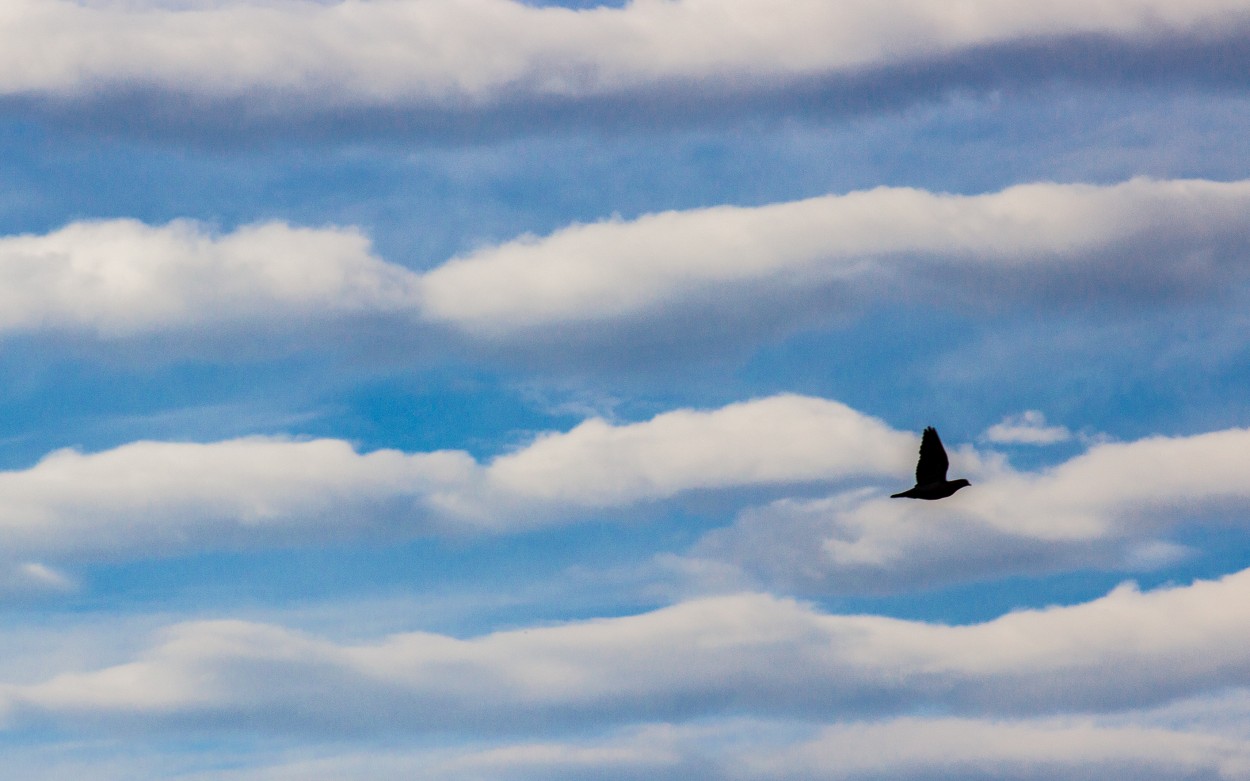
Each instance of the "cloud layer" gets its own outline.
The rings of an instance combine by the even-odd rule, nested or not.
[[[448,108],[549,98],[580,98],[683,85],[732,92],[816,76],[878,70],[1008,44],[1087,37],[1150,45],[1170,37],[1219,38],[1246,21],[1247,10],[1240,0],[1207,0],[1180,5],[1164,0],[1117,0],[1098,4],[976,0],[953,13],[947,4],[925,0],[899,0],[870,4],[832,4],[803,0],[677,0],[636,0],[620,8],[570,9],[528,6],[512,0],[351,0],[332,3],[278,0],[189,3],[42,0],[12,0],[0,18],[0,92],[79,97],[98,91],[158,90],[221,100],[260,93],[288,108],[303,103],[331,107],[409,104]]]
[[[1113,186],[1030,184],[976,197],[941,194],[906,188],[884,188],[759,207],[719,207],[570,226],[545,237],[526,236],[455,258],[422,274],[376,257],[359,231],[262,223],[222,234],[186,220],[156,227],[129,220],[74,223],[54,233],[0,238],[0,332],[84,332],[105,340],[246,330],[257,343],[270,331],[321,339],[317,326],[383,321],[408,334],[435,325],[492,342],[523,344],[538,332],[567,334],[569,325],[622,329],[714,312],[724,327],[748,327],[762,306],[786,329],[884,302],[934,302],[951,306],[1070,306],[1075,302],[1183,299],[1194,294],[1217,295],[1241,288],[1250,208],[1250,182],[1136,180]]]
[[[35,719],[99,729],[174,724],[280,732],[322,730],[345,734],[529,732],[594,716],[596,723],[650,721],[730,714],[851,720],[865,716],[906,715],[921,707],[954,714],[1027,715],[1070,712],[1116,712],[1250,686],[1250,572],[1144,593],[1126,585],[1088,604],[1011,613],[979,625],[949,626],[871,616],[830,615],[791,600],[756,594],[700,599],[633,616],[503,631],[468,639],[419,632],[394,635],[377,642],[342,644],[272,625],[235,621],[188,622],[168,628],[155,643],[128,662],[83,672],[66,672],[39,683],[5,686],[0,696],[11,729]]]
[[[147,555],[200,550],[298,544],[357,537],[514,530],[578,519],[576,513],[666,499],[686,491],[844,481],[906,469],[912,438],[836,402],[788,394],[706,410],[676,410],[639,423],[615,425],[593,418],[567,432],[545,434],[515,451],[481,464],[461,450],[411,454],[389,449],[360,453],[344,440],[253,437],[210,443],[137,442],[99,453],[58,450],[27,470],[0,472],[0,522],[9,555],[64,558]]]
[[[206,443],[140,441],[98,453],[58,450],[28,469],[0,473],[0,522],[8,555],[31,588],[69,583],[53,570],[38,578],[27,563],[139,558],[225,549],[250,550],[352,540],[511,533],[614,516],[631,507],[663,513],[661,505],[693,493],[721,493],[733,523],[707,533],[684,555],[659,554],[659,569],[689,585],[762,584],[810,593],[884,593],[1019,574],[1044,574],[1085,568],[1136,571],[1166,567],[1190,553],[1173,539],[1183,530],[1238,522],[1250,508],[1250,491],[1240,478],[1240,454],[1250,450],[1250,430],[1231,429],[1190,436],[1098,444],[1066,462],[1037,471],[1016,471],[999,454],[950,445],[953,475],[969,477],[975,487],[940,503],[891,500],[885,494],[908,486],[915,463],[916,437],[834,401],[784,394],[708,410],[678,409],[638,423],[616,424],[594,417],[567,431],[542,433],[517,449],[483,462],[460,450],[409,453],[387,449],[361,453],[345,440],[254,437]],[[817,488],[840,490],[822,498],[809,498]]]
[[[984,305],[986,293],[999,293],[1003,304],[1062,298],[1067,302],[1147,295],[1166,297],[1228,283],[1229,268],[1247,249],[1245,215],[1250,204],[1250,183],[1136,180],[1113,186],[1030,184],[978,196],[940,194],[907,188],[885,188],[760,207],[718,207],[573,226],[542,238],[527,237],[454,259],[424,275],[421,286],[426,315],[474,332],[499,335],[518,329],[627,321],[718,300],[726,317],[767,292],[790,301],[824,288],[850,289],[856,302],[882,298],[923,299],[941,290],[948,303]]]

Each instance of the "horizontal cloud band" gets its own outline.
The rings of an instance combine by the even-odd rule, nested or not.
[[[1166,181],[1138,179],[1114,186],[1031,184],[977,196],[938,194],[907,188],[884,188],[751,208],[726,206],[568,227],[545,238],[524,238],[453,260],[425,274],[421,284],[425,315],[473,331],[491,334],[572,322],[616,321],[682,307],[684,301],[727,297],[743,307],[758,294],[761,283],[775,285],[784,296],[831,284],[856,285],[859,296],[868,300],[904,296],[908,285],[927,291],[925,283],[952,273],[976,292],[984,292],[991,280],[1018,277],[1035,288],[1039,279],[1056,286],[1105,273],[1130,288],[1149,286],[1151,280],[1184,281],[1191,286],[1209,281],[1232,251],[1245,250],[1250,199],[1250,182]],[[1066,286],[1065,295],[1115,296],[1115,291],[1090,292]],[[941,287],[949,298],[954,285]]]
[[[1226,287],[1233,281],[1231,259],[1247,249],[1250,182],[1136,180],[1113,186],[1030,184],[976,197],[940,194],[905,188],[885,188],[752,208],[724,206],[567,227],[546,237],[524,237],[458,257],[422,274],[377,258],[359,231],[332,228],[312,229],[267,222],[218,236],[189,221],[154,227],[127,220],[76,223],[50,234],[0,238],[0,331],[85,331],[107,339],[235,328],[290,330],[291,322],[331,324],[353,318],[399,318],[408,329],[420,321],[499,340],[572,323],[628,324],[715,303],[723,309],[748,308],[763,287],[792,300],[830,286],[840,286],[864,303],[924,294],[929,283],[956,275],[971,300],[996,285],[1014,299],[1044,306],[1045,289],[1063,290],[1064,299],[1131,295],[1143,289],[1161,297],[1182,289]]]
[[[284,545],[371,535],[449,533],[514,529],[569,519],[573,512],[663,499],[691,490],[822,482],[908,471],[913,438],[836,402],[784,394],[709,411],[676,410],[639,423],[615,425],[593,418],[567,432],[541,435],[525,447],[481,465],[463,450],[410,454],[390,449],[359,454],[347,441],[253,437],[213,443],[138,442],[100,453],[54,452],[29,469],[0,473],[0,526],[9,556],[90,557],[105,555],[135,556],[200,549]]]
[[[791,600],[752,594],[694,600],[641,615],[504,631],[469,639],[426,633],[398,634],[374,643],[345,645],[271,625],[234,621],[191,622],[170,627],[159,642],[129,662],[92,671],[59,674],[41,683],[9,685],[0,690],[0,704],[11,727],[31,718],[112,727],[120,723],[230,725],[245,723],[276,731],[322,729],[346,733],[523,731],[595,714],[600,723],[656,720],[728,713],[847,719],[880,714],[905,714],[920,706],[958,713],[1007,715],[1129,710],[1250,684],[1250,571],[1220,579],[1144,593],[1124,586],[1095,601],[1068,607],[1016,612],[978,625],[948,626],[870,616],[830,615]]]
[[[540,434],[518,449],[481,463],[464,451],[359,453],[348,441],[254,437],[210,443],[138,442],[100,453],[54,452],[29,469],[0,473],[0,526],[10,561],[60,562],[314,544],[336,540],[515,532],[553,524],[575,523],[635,505],[667,501],[693,491],[726,491],[739,512],[734,524],[709,532],[685,556],[662,555],[656,565],[683,577],[747,578],[817,593],[884,592],[1013,574],[1067,571],[1075,568],[1150,569],[1187,554],[1168,535],[1188,525],[1217,523],[1250,510],[1250,492],[1239,472],[1250,445],[1250,429],[1231,429],[1190,436],[1099,444],[1062,464],[1037,472],[1014,471],[999,455],[951,446],[955,473],[971,478],[975,488],[936,505],[887,499],[885,495],[910,483],[917,438],[831,400],[783,394],[709,410],[675,410],[629,425],[591,419],[567,431]],[[13,570],[14,584],[63,589],[69,582],[55,572],[24,563]],[[786,496],[796,485],[839,487],[843,493],[816,499]]]
[[[336,2],[258,0],[168,4],[154,2],[73,2],[69,0],[8,0],[0,17],[0,93],[83,96],[101,90],[155,89],[215,98],[235,98],[255,92],[291,97],[297,105],[428,105],[450,107],[547,96],[577,98],[695,82],[726,85],[765,84],[807,76],[877,69],[999,45],[1088,36],[1149,44],[1173,35],[1211,37],[1247,19],[1241,0],[1176,3],[1169,0],[1114,0],[1093,5],[1072,0],[1039,4],[1023,0],[972,0],[953,13],[949,4],[927,0],[892,0],[876,3],[828,3],[817,0],[635,0],[620,8],[604,7],[582,10],[533,6],[510,0],[343,0]]]

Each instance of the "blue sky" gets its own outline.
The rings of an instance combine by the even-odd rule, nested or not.
[[[0,613],[0,739],[11,771],[26,779],[681,779],[1250,778],[1249,614],[1250,320],[1250,3],[1113,0],[1103,3],[749,0],[522,3],[505,0],[13,0],[0,13]],[[937,425],[967,489],[937,504],[888,499],[911,484],[920,430]]]

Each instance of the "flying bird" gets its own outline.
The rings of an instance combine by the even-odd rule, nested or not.
[[[891,498],[912,498],[934,500],[949,497],[961,488],[971,485],[967,479],[948,481],[946,477],[949,464],[947,455],[935,428],[927,427],[923,433],[916,470],[916,485],[909,490],[892,495]]]

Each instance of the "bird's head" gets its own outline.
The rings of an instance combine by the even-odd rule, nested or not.
[[[964,487],[968,487],[972,484],[966,479],[961,478],[951,482],[952,489],[952,493]]]

